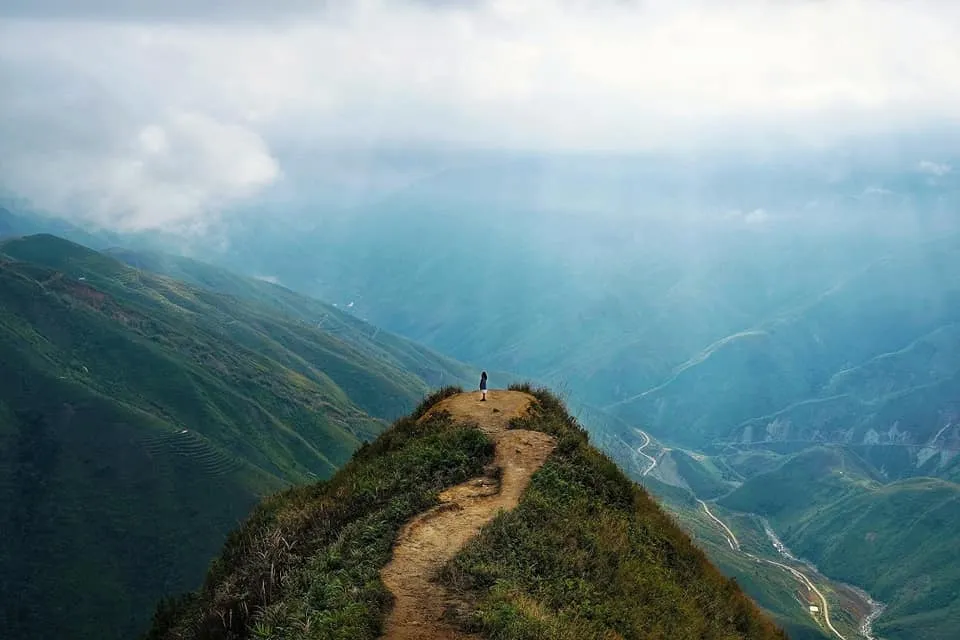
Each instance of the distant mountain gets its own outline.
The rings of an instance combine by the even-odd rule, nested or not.
[[[809,225],[771,210],[767,224],[747,223],[743,208],[762,199],[765,206],[802,209],[812,197],[805,182],[777,166],[775,180],[763,176],[749,182],[759,194],[737,195],[743,184],[724,174],[703,178],[705,167],[678,167],[639,158],[605,162],[582,158],[559,162],[517,160],[479,162],[443,169],[375,202],[341,212],[306,202],[301,211],[287,203],[232,219],[226,248],[191,251],[239,272],[273,276],[290,288],[342,304],[354,303],[354,311],[370,321],[464,361],[478,362],[571,388],[578,399],[600,406],[623,400],[663,383],[678,367],[710,345],[815,298],[896,244],[887,238],[858,234],[856,242],[820,229],[824,212],[807,208]],[[830,202],[844,200],[836,191],[855,187],[830,183]]]
[[[390,419],[409,411],[436,380],[461,381],[470,369],[325,307],[278,290],[276,302],[263,293],[259,300],[217,293],[126,265],[113,258],[53,236],[39,235],[0,241],[0,523],[4,542],[0,549],[0,609],[5,637],[129,638],[143,628],[153,603],[163,594],[194,588],[224,537],[261,497],[291,484],[330,476],[363,441],[374,438]]]
[[[641,422],[663,438],[695,445],[719,441],[801,440],[825,442],[925,444],[955,419],[958,377],[951,356],[955,351],[956,324],[960,319],[960,279],[953,277],[960,257],[960,240],[955,239],[906,248],[898,255],[878,261],[795,310],[718,341],[679,367],[664,383],[612,407],[621,419]]]
[[[0,239],[4,238],[33,235],[45,233],[55,235],[83,245],[97,249],[104,248],[116,242],[117,235],[108,232],[87,230],[61,219],[13,210],[6,207],[0,201]]]

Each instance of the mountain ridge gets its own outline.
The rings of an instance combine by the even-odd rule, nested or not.
[[[465,378],[471,369],[385,332],[371,339],[365,325],[354,328],[347,316],[337,321],[345,328],[336,335],[271,305],[269,300],[226,295],[123,264],[111,257],[48,234],[0,239],[0,526],[5,534],[0,556],[0,614],[11,637],[128,638],[142,630],[158,597],[196,585],[224,538],[261,498],[289,486],[329,476],[365,441],[372,439],[392,419],[409,410],[430,386],[416,371],[439,370],[454,380]],[[301,299],[304,313],[324,305]]]
[[[728,579],[723,578],[647,494],[624,476],[611,460],[588,445],[587,435],[551,393],[522,386],[513,389],[536,397],[528,413],[509,422],[508,429],[539,432],[556,438],[557,447],[533,475],[516,508],[501,514],[444,566],[436,580],[453,593],[458,604],[446,620],[463,632],[498,638],[645,637],[696,638],[786,638]],[[229,638],[258,634],[275,638],[380,638],[392,600],[376,575],[391,557],[393,545],[404,524],[438,503],[440,493],[472,477],[498,477],[496,472],[482,472],[493,458],[494,446],[482,427],[441,409],[440,401],[461,392],[453,387],[436,393],[365,448],[331,481],[288,491],[265,502],[231,538],[200,591],[165,603],[158,610],[149,639]],[[496,415],[474,394],[455,397],[478,414]]]

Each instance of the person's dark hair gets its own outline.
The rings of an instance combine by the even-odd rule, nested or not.
[[[481,377],[484,378],[488,377],[486,371],[482,371]]]

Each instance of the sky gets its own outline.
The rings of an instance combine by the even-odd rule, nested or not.
[[[26,199],[42,210],[117,230],[198,230],[269,191],[303,187],[304,166],[318,167],[349,182],[357,177],[337,163],[338,154],[361,149],[440,149],[447,155],[481,150],[542,154],[709,154],[732,157],[758,147],[784,154],[866,139],[876,141],[956,131],[960,113],[960,6],[948,0],[635,0],[371,0],[256,2],[252,0],[7,0],[0,5],[0,190]],[[904,168],[943,178],[955,169],[940,148],[904,157]]]

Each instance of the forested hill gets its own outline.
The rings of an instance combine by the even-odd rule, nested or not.
[[[298,297],[286,291],[286,308],[267,298],[224,294],[130,267],[113,258],[53,236],[39,235],[0,242],[0,526],[4,540],[0,553],[0,616],[5,622],[3,637],[128,638],[144,628],[153,604],[163,594],[195,587],[223,538],[262,496],[290,485],[329,476],[365,440],[375,437],[389,420],[408,411],[435,381],[426,374],[460,382],[472,371],[422,348],[302,298],[299,313],[289,312]]]

